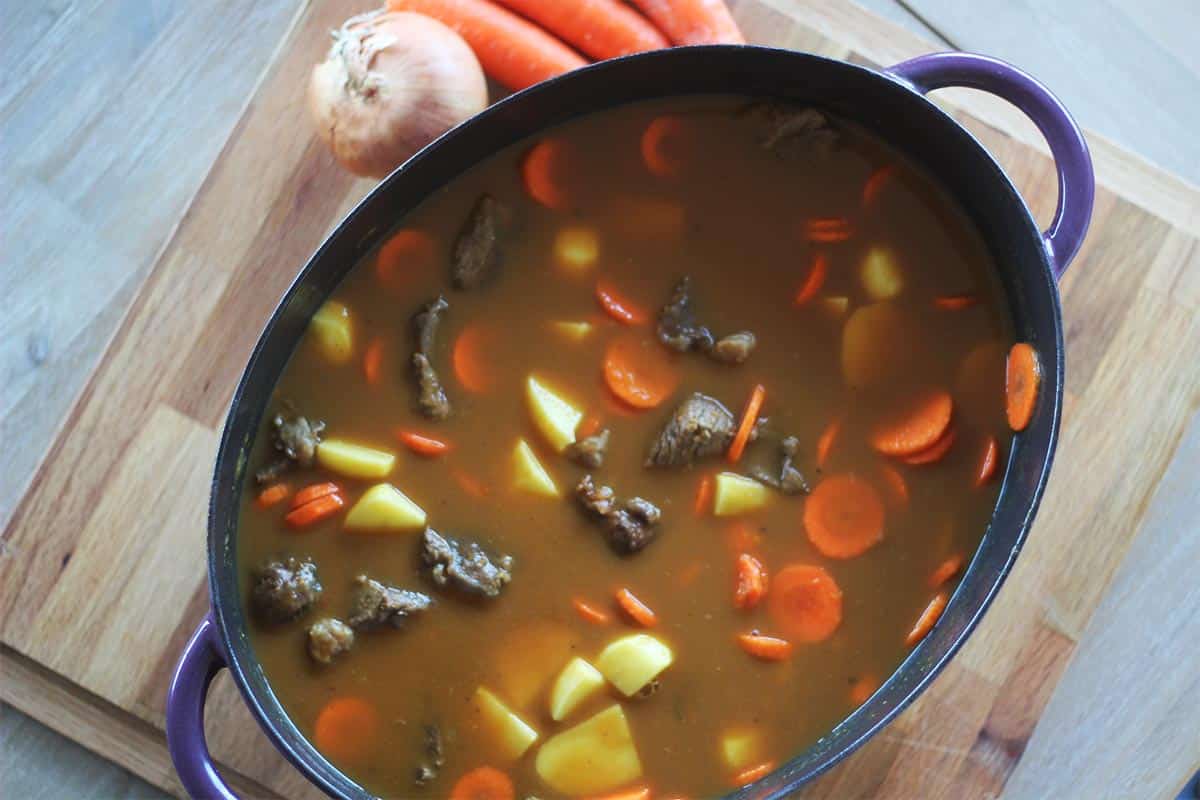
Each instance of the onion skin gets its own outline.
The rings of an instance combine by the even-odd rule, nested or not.
[[[456,32],[434,19],[417,13],[376,11],[351,18],[334,35],[334,43],[325,60],[313,69],[308,90],[308,103],[318,134],[342,166],[357,175],[382,178],[448,129],[483,110],[488,102],[485,76],[472,50]]]

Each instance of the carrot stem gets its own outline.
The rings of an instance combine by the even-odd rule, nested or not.
[[[573,607],[579,616],[587,622],[598,625],[604,625],[609,623],[611,617],[605,612],[596,608],[584,600],[576,597],[572,602]]]
[[[913,646],[922,640],[932,629],[944,610],[948,602],[948,595],[944,592],[940,592],[932,598],[921,614],[913,628],[906,637],[906,644]]]
[[[762,407],[765,399],[765,387],[761,384],[757,384],[753,389],[746,405],[741,421],[727,452],[727,458],[730,463],[735,463],[740,460]]]
[[[788,659],[792,655],[793,647],[791,642],[781,638],[752,633],[738,634],[737,640],[740,647],[749,654],[761,660],[770,661],[780,661]]]
[[[445,441],[406,430],[396,430],[396,437],[410,450],[416,454],[427,457],[437,457],[445,454],[452,449],[450,444]]]
[[[624,611],[631,620],[643,627],[654,627],[658,620],[657,615],[644,603],[635,596],[625,587],[616,592],[615,596],[619,607]]]

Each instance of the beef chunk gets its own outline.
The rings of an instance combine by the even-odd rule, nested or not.
[[[778,474],[773,473],[761,468],[755,469],[752,473],[752,477],[786,494],[808,493],[810,488],[804,476],[794,465],[794,461],[799,449],[799,440],[793,436],[785,437],[780,443],[781,462]]]
[[[436,299],[429,303],[412,318],[416,334],[417,344],[417,351],[428,356],[432,356],[435,346],[435,338],[442,316],[449,308],[449,302],[440,294]]]
[[[439,377],[431,361],[435,345],[435,336],[441,317],[450,307],[444,297],[439,296],[428,304],[412,318],[418,347],[411,357],[414,376],[418,391],[418,407],[427,418],[438,420],[445,419],[450,415],[451,406]]]
[[[812,108],[799,107],[783,103],[766,103],[754,106],[753,113],[763,120],[765,131],[760,143],[763,148],[783,156],[810,154],[828,154],[837,143],[838,136],[825,115]]]
[[[567,457],[576,463],[587,468],[596,469],[602,466],[610,437],[610,432],[607,428],[598,433],[568,445],[564,452]]]
[[[387,585],[363,575],[355,577],[356,588],[351,613],[347,620],[354,629],[367,630],[388,625],[395,628],[401,628],[408,617],[428,609],[432,604],[431,598],[423,593],[406,590]]]
[[[493,561],[477,543],[468,541],[464,543],[441,535],[428,526],[424,532],[422,543],[422,557],[425,564],[431,568],[431,579],[439,586],[451,586],[469,594],[495,597],[511,579],[512,556],[503,555]]]
[[[710,352],[710,356],[715,360],[723,363],[740,364],[747,360],[756,346],[756,336],[750,331],[741,331],[724,337],[717,341]]]
[[[329,664],[339,655],[350,650],[354,643],[354,633],[350,626],[335,618],[322,618],[309,626],[307,647],[310,655],[315,661],[324,664]]]
[[[425,785],[436,779],[444,762],[444,748],[440,728],[434,724],[427,724],[423,726],[424,738],[424,757],[415,770],[414,782],[419,786]]]
[[[656,331],[658,339],[666,346],[679,352],[687,352],[693,350],[704,352],[710,351],[714,345],[714,336],[708,328],[697,323],[691,303],[690,290],[690,276],[685,276],[677,284],[669,301],[659,313]]]
[[[512,211],[489,194],[483,193],[476,201],[454,245],[452,253],[452,281],[455,288],[468,290],[476,288],[488,279],[496,269],[500,259],[500,242],[503,231],[507,226]]]
[[[670,419],[656,438],[645,462],[647,466],[680,466],[690,464],[700,458],[721,453],[728,447],[735,433],[735,421],[732,413],[716,399],[700,393],[694,393],[673,412]]]
[[[325,423],[321,421],[312,421],[300,415],[288,416],[281,412],[275,414],[271,421],[271,439],[274,450],[279,454],[278,458],[256,473],[256,481],[261,484],[273,482],[281,475],[294,466],[305,467],[311,466],[314,460],[317,446],[325,429]]]
[[[269,623],[287,622],[303,613],[319,598],[323,590],[316,573],[316,565],[310,560],[302,560],[289,556],[281,561],[275,560],[266,563],[255,571],[251,599],[253,609],[260,618]]]
[[[590,473],[582,478],[576,488],[576,496],[582,506],[593,515],[603,520],[609,545],[618,553],[626,555],[638,552],[646,547],[657,535],[658,531],[656,527],[661,518],[661,512],[659,508],[645,499],[636,496],[618,504],[612,487],[596,485]]]

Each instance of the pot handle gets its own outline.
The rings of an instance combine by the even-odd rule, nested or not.
[[[890,67],[885,72],[922,94],[941,88],[954,86],[983,90],[1013,103],[1035,123],[1047,141],[1057,170],[1059,192],[1057,210],[1049,229],[1042,234],[1050,258],[1056,280],[1061,277],[1079,249],[1090,223],[1094,198],[1094,175],[1090,154],[1083,134],[1065,107],[1043,84],[1027,73],[1008,63],[988,56],[961,52],[942,52],[917,57]]]
[[[239,800],[216,771],[205,740],[203,717],[207,691],[215,675],[227,666],[217,636],[215,626],[210,615],[206,615],[184,648],[168,691],[166,710],[166,731],[171,758],[184,788],[191,797],[200,800]]]

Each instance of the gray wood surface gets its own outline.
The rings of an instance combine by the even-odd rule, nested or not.
[[[125,310],[138,277],[149,267],[223,143],[300,0],[0,0],[0,276],[0,529]],[[1058,92],[1083,124],[1195,183],[1200,183],[1200,3],[1195,0],[970,0],[857,0],[860,4],[945,46],[988,52],[1025,66]],[[1185,569],[1197,559],[1196,545],[1166,561],[1155,550],[1156,532],[1178,526],[1200,527],[1197,475],[1200,470],[1200,424],[1194,424],[1172,461],[1170,477],[1154,500],[1124,573],[1093,624],[1120,614],[1161,621],[1173,601],[1196,588]],[[0,798],[159,798],[162,793],[10,708],[0,707]],[[1124,682],[1164,677],[1123,674],[1120,654],[1139,647],[1176,647],[1180,659],[1195,655],[1197,620],[1182,619],[1170,632],[1147,624],[1145,640],[1106,642],[1106,652],[1080,652],[1075,660],[1083,665],[1057,695],[1038,736],[1086,737],[1078,709],[1106,703]],[[1112,742],[1135,764],[1152,763],[1155,747],[1187,746],[1199,751],[1200,687],[1163,683],[1163,701],[1177,703],[1181,729],[1146,742]],[[1089,787],[1092,797],[1112,796],[1111,787]],[[1022,773],[1016,773],[1010,788],[1020,797]],[[1060,787],[1062,796],[1077,796],[1079,787]],[[1056,765],[1028,765],[1044,775]]]

